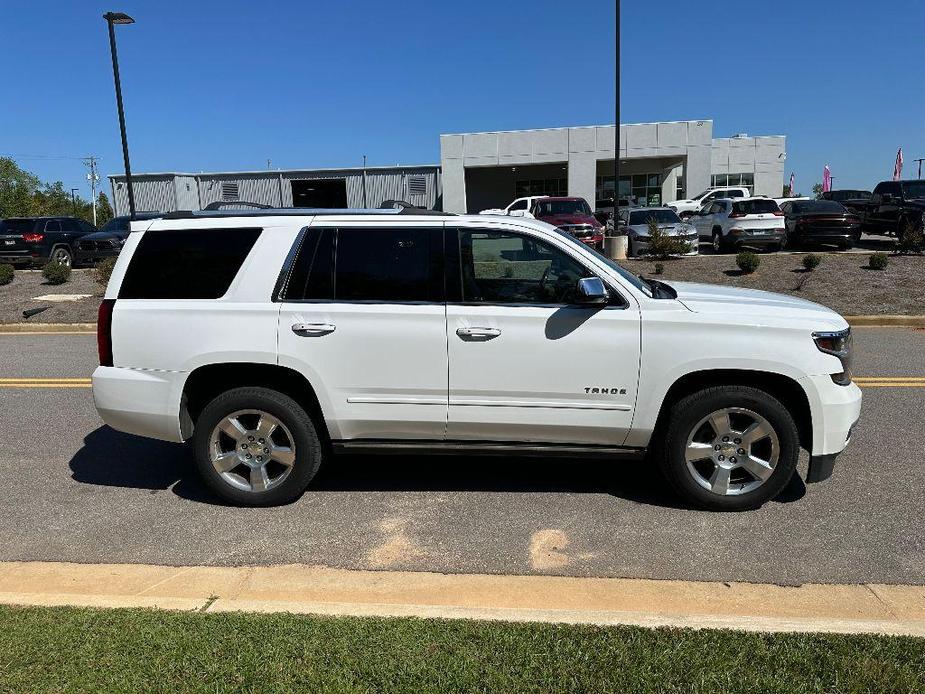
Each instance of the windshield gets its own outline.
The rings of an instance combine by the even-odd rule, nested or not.
[[[903,197],[908,199],[921,198],[925,198],[925,181],[902,182]]]
[[[682,222],[676,213],[667,209],[655,209],[651,210],[634,211],[630,213],[630,219],[629,223],[631,226],[648,224],[650,220],[654,220],[658,224],[676,224]]]
[[[129,231],[129,218],[126,216],[118,216],[120,217],[115,217],[108,221],[100,230],[104,232],[123,231]]]
[[[650,287],[639,277],[621,266],[613,260],[605,256],[590,246],[582,243],[566,232],[557,229],[556,231],[571,244],[575,246],[591,253],[602,262],[616,272],[633,286],[651,298],[653,293]]]
[[[537,203],[537,216],[544,216],[576,214],[590,215],[591,211],[587,203],[583,200],[542,200]]]
[[[0,230],[4,233],[18,234],[32,232],[37,220],[31,219],[7,219],[0,222]]]

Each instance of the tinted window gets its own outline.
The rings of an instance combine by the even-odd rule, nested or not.
[[[796,214],[811,214],[826,213],[843,214],[847,212],[843,205],[837,202],[828,200],[820,200],[816,201],[797,202],[792,204],[792,212]]]
[[[290,300],[332,300],[334,296],[334,242],[336,231],[332,229],[315,229],[308,232],[299,251],[283,298]]]
[[[7,219],[2,222],[2,228],[4,232],[15,234],[27,233],[32,232],[36,222],[32,219]]]
[[[336,301],[393,301],[406,302],[443,300],[442,241],[442,230],[422,228],[387,228],[383,229],[346,228],[337,230],[334,295]]]
[[[61,225],[60,221],[56,220],[50,220],[46,222],[45,229],[46,232],[61,232]]]
[[[742,190],[730,190],[724,192],[724,197],[735,198],[740,197],[744,197],[744,194]]]
[[[590,215],[591,211],[587,203],[583,200],[541,200],[537,202],[537,214],[542,216],[561,215],[572,215],[577,214],[586,215]]]
[[[81,231],[80,225],[77,219],[70,218],[66,218],[61,220],[61,227],[62,231],[72,232],[75,231]]]
[[[575,302],[578,279],[594,276],[582,264],[553,246],[532,237],[512,233],[476,230],[458,230],[458,258],[462,283],[461,296],[463,302],[561,304]]]
[[[528,204],[528,200],[520,200],[511,204],[508,211],[527,209]]]
[[[112,231],[129,231],[129,220],[128,216],[120,216],[110,219],[101,229],[101,231],[111,232]]]
[[[768,214],[781,211],[775,201],[768,199],[751,199],[737,202],[733,204],[734,212],[747,215],[754,214]]]
[[[224,295],[262,230],[254,228],[227,228],[222,229],[168,230],[147,231],[141,239],[128,267],[119,294],[119,298],[134,299],[214,299]]]

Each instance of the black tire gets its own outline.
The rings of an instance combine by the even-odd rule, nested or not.
[[[227,391],[216,397],[205,407],[197,420],[193,438],[196,464],[200,474],[207,486],[220,497],[236,505],[251,506],[274,506],[291,502],[301,495],[319,470],[323,456],[316,426],[306,411],[293,399],[277,391],[258,387],[242,387]],[[257,410],[265,412],[280,421],[291,434],[295,450],[295,459],[288,476],[277,485],[264,491],[249,491],[240,489],[227,482],[213,466],[210,455],[213,431],[224,418],[241,410]]]
[[[49,256],[49,262],[56,262],[68,266],[73,266],[73,254],[69,247],[65,245],[60,245],[53,247]]]
[[[664,435],[655,442],[655,456],[665,477],[671,486],[683,500],[703,509],[722,511],[739,511],[757,508],[780,493],[795,473],[800,451],[799,437],[796,425],[790,413],[777,399],[760,389],[744,386],[716,386],[699,391],[680,400],[670,409]],[[690,471],[685,455],[688,437],[692,435],[694,427],[706,417],[724,408],[743,408],[758,414],[770,424],[776,434],[779,446],[778,460],[770,476],[754,490],[735,495],[724,496],[702,487]]]
[[[724,253],[728,251],[728,247],[723,237],[722,233],[718,230],[714,229],[712,236],[712,241],[714,253]]]

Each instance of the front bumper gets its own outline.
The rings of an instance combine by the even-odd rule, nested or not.
[[[120,249],[86,251],[78,249],[74,255],[74,265],[95,264],[104,258],[113,258],[118,257]]]
[[[854,382],[845,387],[835,384],[829,375],[805,377],[799,381],[808,397],[812,418],[812,446],[809,472],[806,482],[819,482],[831,476],[836,456],[844,450],[849,443],[853,429],[859,420],[862,403],[861,389]]]

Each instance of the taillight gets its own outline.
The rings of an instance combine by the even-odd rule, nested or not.
[[[23,241],[31,243],[36,243],[41,242],[44,238],[44,234],[40,233],[26,233],[22,235]]]
[[[728,218],[733,219],[740,218],[744,218],[746,215],[746,213],[740,212],[733,212],[728,215]]]
[[[775,211],[773,213],[774,216],[781,217],[785,216],[783,211],[779,210]]]
[[[97,332],[99,363],[100,366],[113,366],[112,339],[112,317],[116,299],[104,299],[101,303],[98,311]]]

